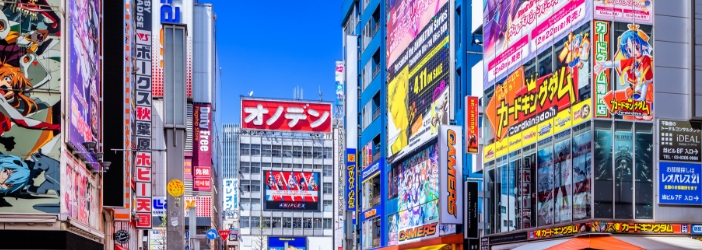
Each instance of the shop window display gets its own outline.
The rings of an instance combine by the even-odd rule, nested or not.
[[[508,227],[506,225],[502,220],[506,220],[507,216],[508,199],[507,198],[508,187],[507,162],[507,156],[503,156],[496,159],[496,168],[495,189],[497,193],[494,198],[496,205],[499,210],[494,214],[497,228],[496,227],[496,232],[504,232],[508,231]]]
[[[594,218],[613,218],[613,172],[613,162],[612,158],[613,152],[613,135],[611,126],[611,122],[595,121],[594,156],[595,163],[594,176]]]
[[[573,220],[578,220],[591,218],[591,197],[590,192],[591,161],[592,157],[591,148],[591,127],[589,122],[574,127],[573,130],[574,135],[572,141],[573,175],[573,181],[574,185],[573,194]]]
[[[635,143],[635,178],[635,219],[653,219],[653,169],[652,165],[653,161],[653,141],[652,124],[638,123],[634,126],[636,130]]]
[[[615,188],[614,192],[615,198],[615,218],[622,219],[633,219],[633,141],[632,130],[633,124],[628,122],[617,122],[615,125],[614,148],[614,162]]]
[[[536,144],[531,145],[523,148],[524,156],[522,159],[523,164],[520,167],[519,192],[519,203],[521,228],[529,228],[536,225],[536,180],[537,182],[536,173]]]
[[[559,133],[554,136],[555,141],[554,146],[554,189],[553,193],[555,198],[554,213],[554,223],[570,222],[572,218],[572,171],[570,130],[566,130]]]
[[[537,175],[538,179],[537,184],[538,211],[537,212],[537,226],[550,225],[554,223],[554,195],[553,191],[554,185],[554,173],[553,158],[552,138],[548,138],[538,142],[537,161],[538,170]]]

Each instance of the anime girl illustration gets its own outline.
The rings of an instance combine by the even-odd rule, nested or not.
[[[272,172],[269,172],[267,184],[269,189],[272,190],[276,190],[277,188],[275,180]]]
[[[559,60],[564,63],[566,63],[569,70],[574,76],[574,78],[579,89],[589,84],[589,58],[590,48],[589,33],[585,32],[575,34],[571,32],[566,39],[567,39],[559,56]]]
[[[0,154],[0,193],[5,194],[13,193],[20,190],[27,185],[29,181],[30,171],[26,163],[16,156],[4,154]]]
[[[649,42],[650,37],[635,24],[629,24],[627,29],[618,39],[618,50],[611,61],[598,61],[594,68],[594,73],[597,75],[603,72],[605,69],[614,68],[619,76],[619,84],[627,86],[623,94],[624,100],[616,100],[619,101],[627,101],[646,102],[651,104],[650,109],[652,109],[653,95],[653,80],[652,53],[653,49]],[[649,110],[647,115],[632,117],[638,120],[651,120],[652,116]],[[624,119],[631,119],[631,116],[625,116]],[[618,98],[620,95],[614,94]]]

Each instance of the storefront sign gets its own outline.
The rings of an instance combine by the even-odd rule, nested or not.
[[[702,151],[702,144],[700,140],[702,128],[702,122],[686,121],[678,121],[660,120],[659,125],[660,145],[659,150],[660,160],[671,161],[701,162],[700,151]]]
[[[463,223],[463,215],[462,211],[458,211],[458,207],[463,205],[463,191],[460,187],[463,178],[462,169],[462,152],[464,152],[462,148],[462,128],[457,126],[447,125],[441,125],[439,139],[439,164],[440,208],[440,218],[442,223],[457,224]]]
[[[692,224],[691,227],[691,233],[694,234],[702,234],[702,224]]]
[[[610,69],[605,69],[598,74],[595,74],[595,116],[597,118],[609,118],[609,112],[606,103],[602,97],[607,94],[610,87],[609,83],[611,78],[610,75]],[[595,59],[599,61],[603,61],[609,58],[610,31],[609,26],[609,22],[596,20],[594,23],[594,47]]]
[[[466,153],[470,153],[474,154],[478,153],[478,149],[479,145],[478,141],[479,139],[479,116],[478,118],[479,110],[478,112],[479,101],[478,97],[474,96],[467,96],[465,101],[466,105],[466,116],[465,114],[466,124],[467,124],[465,129],[466,133]]]
[[[357,183],[356,176],[356,149],[347,148],[346,151],[347,156],[346,159],[346,209],[352,211],[356,211],[356,181]]]
[[[593,222],[591,223],[583,223],[550,228],[541,229],[529,232],[529,240],[548,238],[588,232],[609,233],[638,234],[685,234],[689,233],[690,224],[649,223],[617,222]]]
[[[383,206],[382,204],[378,206],[377,206],[363,212],[362,215],[362,220],[364,221],[376,216],[384,214],[383,211]]]
[[[379,169],[383,169],[384,165],[384,161],[383,159],[379,159],[378,162],[376,162],[369,167],[367,168],[362,171],[362,177],[364,181],[367,177],[371,176],[377,172],[378,172]]]
[[[439,223],[432,223],[426,225],[415,227],[409,229],[403,230],[399,232],[399,241],[403,241],[408,240],[421,238],[435,235],[437,230],[437,224]]]
[[[527,240],[527,232],[518,232],[520,233],[515,233],[504,235],[489,237],[489,241],[488,239],[490,245],[517,241],[522,241]]]
[[[659,167],[660,171],[659,188],[659,204],[666,204],[695,205],[702,205],[702,185],[700,182],[700,173],[702,169],[700,164],[669,162],[660,162]]]

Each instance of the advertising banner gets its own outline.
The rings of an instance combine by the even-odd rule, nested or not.
[[[491,87],[498,81],[506,76],[521,65],[546,49],[562,38],[567,36],[572,29],[588,22],[592,9],[592,1],[586,0],[557,1],[549,0],[519,1],[505,0],[486,1],[484,9],[484,38],[483,42],[485,66],[484,71],[484,89]],[[581,44],[587,46],[584,50],[589,50],[589,44]]]
[[[702,205],[702,185],[700,182],[700,175],[702,168],[700,164],[690,163],[659,162],[660,169],[659,195],[659,204],[666,204],[691,205]]]
[[[299,172],[277,171],[264,171],[264,175],[266,179],[266,186],[264,195],[265,199],[264,210],[292,210],[319,211],[320,195],[319,172]]]
[[[608,89],[607,93],[601,97],[610,114],[619,119],[629,120],[652,121],[653,117],[653,111],[652,107],[654,103],[653,88],[653,49],[651,43],[651,34],[652,26],[644,26],[636,24],[628,24],[627,29],[618,36],[615,44],[610,44],[617,50],[612,57],[604,59],[596,58],[593,72],[598,78],[607,76],[605,69],[614,69],[614,78],[611,85],[614,89]],[[595,22],[603,28],[604,22]]]
[[[654,15],[653,0],[640,0],[618,1],[601,0],[597,1],[594,1],[594,17],[598,19],[626,22],[627,23],[633,23],[652,24]],[[665,4],[667,2],[661,2]]]
[[[61,191],[62,200],[60,209],[62,214],[66,214],[72,221],[76,221],[95,230],[101,229],[100,222],[100,207],[99,203],[100,199],[98,187],[98,180],[81,164],[74,159],[70,152],[64,151],[63,156],[67,159],[65,171],[61,171],[60,178]]]
[[[152,215],[155,216],[164,216],[166,215],[167,203],[167,199],[164,195],[160,197],[154,197],[152,198],[153,204],[152,202],[153,210]]]
[[[238,187],[237,179],[229,178],[223,179],[223,192],[224,190],[223,197],[223,210],[226,211],[238,210],[237,201],[236,197],[238,192],[237,186]]]
[[[215,136],[211,134],[212,128],[212,121],[211,104],[207,103],[195,103],[193,106],[193,158],[193,191],[203,191],[207,192],[211,191],[210,178],[210,173],[212,165],[212,137]]]
[[[268,243],[267,250],[307,250],[307,242],[306,237],[268,237]]]
[[[356,149],[346,148],[346,170],[345,168],[346,175],[346,190],[345,194],[346,200],[346,210],[352,211],[356,211],[356,200],[357,196],[356,192],[357,188],[356,185],[358,181],[357,179],[356,166]]]
[[[399,212],[396,222],[398,244],[403,244],[437,236],[439,217],[448,206],[439,207],[439,199],[448,199],[448,191],[446,196],[441,195],[439,191],[445,189],[439,185],[445,185],[447,182],[440,182],[440,172],[445,170],[440,166],[447,167],[448,163],[440,163],[449,152],[443,152],[438,144],[433,144],[420,151],[399,163],[400,171],[398,178],[398,208]],[[418,231],[424,232],[419,235]]]
[[[610,69],[605,69],[601,72],[594,74],[594,85],[595,89],[594,93],[595,101],[595,118],[610,118],[609,110],[603,98],[610,90],[611,74]],[[593,38],[594,45],[593,50],[596,61],[604,61],[610,59],[610,23],[606,21],[595,20],[593,29],[594,39]]]
[[[443,125],[440,127],[439,146],[439,171],[440,175],[439,179],[440,193],[440,197],[441,223],[454,224],[463,224],[463,213],[458,209],[463,206],[463,190],[461,186],[463,180],[462,167],[463,169],[462,156],[462,126]]]
[[[102,64],[100,60],[100,37],[95,37],[101,24],[99,20],[100,4],[98,0],[83,1],[83,5],[75,1],[70,1],[70,16],[72,20],[77,20],[69,25],[70,38],[72,46],[69,46],[69,58],[72,68],[69,73],[70,84],[66,87],[69,93],[70,103],[70,112],[68,112],[70,118],[69,129],[69,142],[80,152],[88,152],[82,142],[98,142],[100,129],[100,83],[101,77],[100,73]],[[36,58],[36,56],[28,56],[23,64],[31,65],[30,60],[38,59],[40,61],[45,58]],[[91,154],[80,155],[85,158],[87,162],[97,162]],[[41,37],[38,45],[44,42],[46,34],[37,31],[36,35]],[[42,73],[46,76],[41,81],[47,81],[51,78],[46,71]],[[100,164],[91,164],[95,169],[101,169]],[[55,45],[59,41],[50,41]]]
[[[330,133],[332,128],[332,106],[330,103],[306,101],[287,101],[263,99],[241,98],[241,129],[261,130],[290,132]]]
[[[336,89],[336,105],[343,105],[344,99],[345,87],[344,89],[345,74],[344,61],[336,61],[335,75]]]
[[[702,151],[702,141],[700,141],[702,126],[702,122],[690,121],[681,121],[659,120],[659,152],[660,160],[669,161],[694,162],[700,162],[700,151]]]
[[[387,36],[386,40],[387,46],[386,61],[388,65],[392,65],[401,55],[415,39],[425,39],[429,36],[424,36],[419,32],[424,30],[426,26],[431,26],[435,20],[434,17],[440,12],[440,8],[447,5],[448,0],[435,0],[421,1],[400,0],[396,1],[389,1],[387,6],[389,19],[387,25]]]
[[[393,162],[437,136],[439,124],[449,124],[450,88],[450,54],[448,30],[449,20],[449,6],[445,3],[434,17],[431,25],[427,25],[421,32],[420,36],[410,44],[400,57],[388,70],[389,76],[388,91],[387,95],[388,105],[387,115],[388,119],[387,134],[388,143],[387,154],[388,162]]]
[[[465,110],[465,123],[467,124],[465,129],[466,133],[466,153],[477,154],[479,145],[479,110],[478,112],[479,105],[479,101],[478,97],[474,96],[466,96],[465,105],[466,105]]]
[[[690,224],[651,223],[617,222],[603,222],[596,221],[589,223],[582,223],[556,227],[541,229],[529,232],[529,240],[543,239],[547,238],[570,235],[581,233],[593,232],[600,233],[631,234],[690,234]]]

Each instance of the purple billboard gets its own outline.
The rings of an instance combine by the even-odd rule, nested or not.
[[[69,141],[76,149],[85,158],[87,162],[97,162],[94,158],[82,144],[88,141],[99,142],[98,134],[100,129],[100,105],[99,101],[100,89],[100,50],[99,17],[97,11],[100,5],[98,0],[81,0],[77,1],[70,1],[70,17],[72,21],[69,27],[70,38],[69,53],[70,66],[68,92],[70,110],[69,114],[70,120],[68,128]],[[100,169],[100,164],[91,164],[95,169]]]

